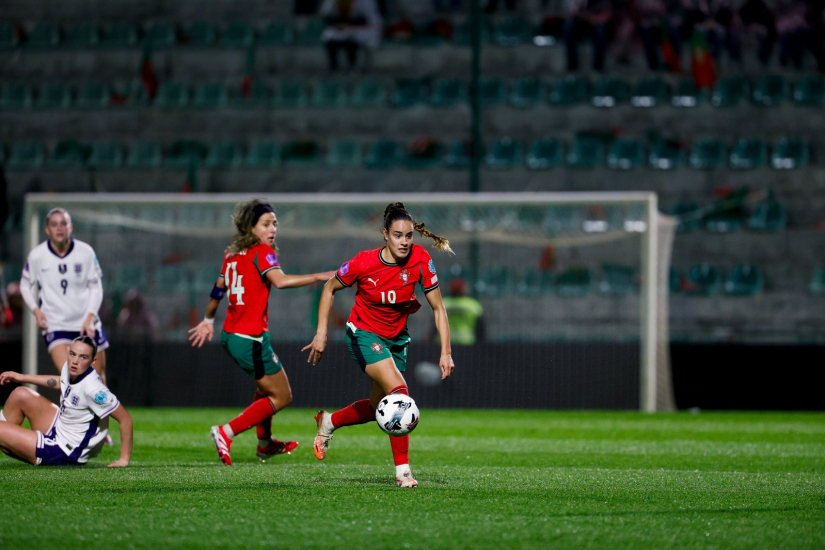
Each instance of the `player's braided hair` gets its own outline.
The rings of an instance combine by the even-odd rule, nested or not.
[[[262,211],[273,211],[269,202],[263,199],[254,199],[246,203],[238,204],[235,209],[233,217],[233,222],[237,231],[233,238],[232,242],[227,249],[227,253],[232,256],[260,244],[260,239],[252,233],[252,230],[257,223]],[[277,244],[273,243],[276,254],[278,250]]]
[[[390,203],[386,208],[384,214],[384,221],[383,228],[389,232],[390,228],[395,221],[400,220],[407,220],[411,222],[415,230],[423,237],[433,239],[435,248],[441,251],[454,254],[447,239],[436,235],[427,230],[424,222],[416,222],[412,216],[406,209],[403,203],[402,202]]]
[[[84,334],[77,337],[71,343],[79,342],[87,345],[91,347],[92,351],[91,355],[91,359],[95,358],[97,351],[97,345],[93,338],[89,337],[90,336]]]

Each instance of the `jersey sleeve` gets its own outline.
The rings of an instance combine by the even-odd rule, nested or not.
[[[267,245],[262,245],[256,248],[256,256],[255,258],[257,267],[262,277],[269,271],[273,269],[281,269],[278,259],[273,249]]]
[[[102,270],[95,252],[91,249],[90,260],[90,264],[88,270],[89,275],[88,280],[89,283],[96,283],[101,281],[103,275]]]
[[[36,276],[37,270],[37,266],[35,256],[34,254],[30,253],[24,266],[21,276],[21,281],[31,287],[37,282]]]
[[[346,287],[352,286],[358,279],[360,262],[359,259],[359,255],[346,262],[344,262],[336,273],[336,278]]]
[[[105,418],[115,411],[119,405],[119,401],[113,393],[102,383],[90,385],[86,397],[87,404],[94,414],[100,418]]]
[[[421,285],[425,293],[425,294],[434,290],[439,286],[437,273],[432,259],[426,251],[422,249],[421,270]]]

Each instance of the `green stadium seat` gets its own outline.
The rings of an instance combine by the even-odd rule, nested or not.
[[[588,90],[589,86],[587,80],[581,77],[573,76],[567,76],[554,82],[548,96],[549,103],[553,106],[565,107],[580,104],[588,98]]]
[[[727,77],[719,80],[711,95],[711,104],[716,107],[733,107],[739,105],[741,101],[750,96],[751,90],[751,86],[749,80],[744,77]]]
[[[751,296],[761,294],[764,287],[764,281],[762,271],[759,267],[748,264],[742,264],[734,267],[724,284],[724,291],[726,295],[739,296]]]
[[[144,36],[144,41],[154,49],[167,48],[175,46],[177,42],[177,29],[175,25],[171,23],[159,23],[149,27]]]
[[[131,289],[136,289],[142,291],[147,288],[147,275],[143,266],[138,264],[119,264],[112,270],[111,283],[106,283],[111,285],[111,290],[118,292],[125,292]]]
[[[161,83],[158,88],[153,104],[156,107],[166,109],[183,108],[189,106],[190,100],[190,92],[187,85],[177,82],[167,81]]]
[[[123,148],[119,143],[108,141],[103,142],[96,142],[91,145],[91,151],[87,162],[87,166],[98,170],[109,170],[118,169],[123,166],[124,159]]]
[[[520,17],[506,17],[498,22],[494,29],[492,37],[492,41],[495,45],[508,47],[521,45],[531,43],[533,34],[531,27],[528,21]]]
[[[470,164],[471,146],[469,142],[461,140],[451,143],[444,157],[445,168],[463,170],[469,168]]]
[[[307,167],[320,165],[320,148],[317,142],[309,140],[296,140],[285,145],[281,151],[281,158],[284,166],[291,167]]]
[[[577,135],[573,143],[566,156],[566,163],[569,168],[590,169],[603,166],[604,164],[605,149],[603,140],[598,137],[586,135]]]
[[[43,149],[40,143],[22,141],[24,142],[16,142],[11,145],[8,159],[5,166],[10,169],[29,170],[38,168],[42,166],[44,162],[44,156]]]
[[[756,203],[753,207],[747,223],[749,229],[756,231],[778,231],[784,229],[787,223],[787,217],[785,208],[776,200],[772,190],[766,198]]]
[[[534,268],[526,268],[515,287],[516,293],[522,296],[531,297],[552,293],[554,289],[554,275],[552,271],[548,270],[541,271]]]
[[[309,21],[304,28],[300,31],[298,41],[298,46],[311,47],[319,47],[322,45],[321,36],[327,25],[325,21],[321,18],[316,18]]]
[[[794,169],[806,166],[809,161],[809,147],[806,141],[795,139],[788,139],[787,138],[779,141],[774,148],[770,158],[771,166],[775,169]]]
[[[233,21],[227,25],[220,37],[220,46],[227,48],[248,48],[255,42],[255,32],[252,26],[247,21]]]
[[[717,210],[707,214],[702,218],[702,223],[706,231],[716,233],[725,233],[734,231],[741,228],[743,219],[743,215],[740,207]]]
[[[531,109],[544,102],[545,97],[547,92],[543,81],[538,78],[521,78],[514,82],[511,93],[509,94],[508,101],[509,105],[516,108]]]
[[[509,137],[504,137],[492,143],[489,151],[485,157],[484,161],[487,167],[493,169],[508,169],[521,165],[523,157],[523,149],[521,143]]]
[[[721,290],[722,285],[720,272],[718,268],[708,263],[703,263],[689,268],[686,282],[683,288],[684,294],[702,296],[718,294]]]
[[[90,147],[75,140],[61,140],[55,147],[47,163],[49,168],[54,169],[74,169],[84,167],[90,153]]]
[[[193,106],[200,109],[216,109],[225,107],[228,103],[228,93],[226,87],[223,83],[215,82],[209,82],[205,83],[201,83],[196,86],[194,97],[192,101]]]
[[[410,169],[421,169],[430,168],[436,166],[441,162],[443,153],[441,145],[432,138],[426,137],[417,139],[410,144],[405,153],[404,162],[406,167]]]
[[[580,297],[589,294],[593,291],[593,275],[591,269],[584,267],[571,267],[558,275],[555,281],[555,290],[558,295],[564,297]]]
[[[760,167],[764,165],[767,159],[767,148],[763,140],[755,138],[753,139],[739,139],[731,151],[729,162],[732,169],[752,169]]]
[[[697,89],[693,78],[683,78],[678,81],[675,89],[671,97],[671,104],[676,107],[692,108],[697,106],[705,99],[706,95],[704,91]]]
[[[258,45],[266,47],[280,47],[293,45],[295,41],[295,32],[289,22],[285,21],[275,21],[268,24],[259,35]]]
[[[75,106],[82,109],[101,109],[106,108],[110,103],[112,93],[107,85],[100,82],[87,82],[80,86]]]
[[[643,165],[645,160],[646,154],[644,146],[640,141],[631,139],[615,139],[611,145],[607,157],[607,164],[608,168],[625,170],[634,168]]]
[[[617,264],[604,264],[601,268],[601,279],[598,287],[601,294],[611,296],[623,296],[636,293],[637,289],[636,277],[634,268],[630,266]]]
[[[48,110],[61,109],[69,107],[72,101],[71,89],[63,83],[48,83],[41,86],[38,94],[34,102],[35,109]]]
[[[356,82],[354,86],[350,103],[352,107],[365,108],[372,108],[382,106],[386,102],[387,94],[386,87],[380,82],[374,79],[364,79]]]
[[[48,22],[41,22],[36,25],[26,36],[25,46],[29,48],[45,49],[57,47],[60,43],[60,29],[56,24]]]
[[[479,100],[481,107],[492,107],[500,105],[505,102],[507,95],[507,90],[506,86],[502,80],[498,78],[482,78],[479,83]]]
[[[513,289],[513,275],[508,266],[488,266],[480,270],[479,276],[475,282],[475,289],[481,296],[500,297],[509,294]]]
[[[199,165],[206,157],[209,153],[209,147],[205,144],[201,142],[193,140],[180,140],[173,143],[167,151],[163,164],[166,169],[188,169],[192,164]]]
[[[601,77],[594,83],[591,98],[591,104],[596,107],[609,108],[614,106],[627,100],[629,93],[629,87],[626,81],[619,78],[611,77]]]
[[[314,107],[328,108],[344,106],[347,102],[347,91],[343,84],[337,80],[324,80],[316,83],[313,90],[310,105]]]
[[[250,89],[249,96],[244,96],[242,88],[232,88],[228,90],[227,101],[227,105],[233,108],[256,108],[270,105],[273,99],[273,94],[272,90],[259,80],[255,79],[252,83]]]
[[[132,48],[137,46],[139,34],[138,29],[135,25],[127,22],[117,22],[108,27],[104,28],[100,37],[99,46],[105,48]]]
[[[185,46],[196,47],[210,47],[216,42],[216,33],[214,27],[210,24],[203,21],[196,21],[183,28],[178,41]]]
[[[75,24],[68,27],[65,31],[61,47],[65,48],[84,49],[97,47],[100,41],[100,35],[99,30],[96,25],[92,23],[85,22]]]
[[[631,95],[631,106],[646,108],[666,104],[671,97],[671,91],[669,86],[662,78],[656,77],[641,79],[636,85]]]
[[[6,110],[6,111],[26,109],[32,107],[34,94],[31,86],[26,84],[5,82],[0,89],[0,110]]]
[[[242,148],[238,143],[229,141],[212,144],[207,155],[205,164],[207,168],[214,169],[225,169],[234,168],[240,166],[242,162]]]
[[[402,148],[398,142],[391,140],[379,140],[372,145],[365,159],[365,167],[375,169],[390,169],[396,167],[401,161],[403,156],[403,152]]]
[[[267,169],[272,168],[278,165],[280,161],[280,150],[278,146],[275,142],[264,140],[253,140],[249,145],[247,153],[243,164],[246,168],[263,169]]]
[[[457,45],[464,46],[469,46],[471,42],[471,19],[467,18],[457,26],[454,36],[454,41]],[[481,27],[480,42],[483,44],[488,43],[492,34],[492,31],[490,23],[485,17],[481,23]]]
[[[458,79],[440,79],[435,82],[432,93],[429,99],[429,104],[436,107],[452,107],[465,102],[467,99],[467,84]]]
[[[652,144],[648,158],[648,167],[652,169],[661,170],[671,170],[682,164],[684,160],[684,150],[672,141],[661,139]]]
[[[679,270],[672,266],[669,269],[668,287],[670,294],[677,294],[682,292],[683,284],[682,280],[682,276]]]
[[[328,166],[337,167],[356,167],[361,165],[363,161],[363,157],[361,145],[355,142],[349,141],[335,141],[330,144],[327,154],[325,162]]]
[[[821,106],[825,101],[825,77],[821,75],[808,75],[801,79],[797,84],[793,92],[793,99],[796,104],[802,106]]]
[[[825,267],[821,267],[814,270],[811,281],[809,284],[809,291],[813,294],[825,294]]]
[[[182,265],[169,265],[157,268],[154,272],[153,277],[153,287],[156,292],[167,294],[183,294],[188,293],[190,274],[187,268]]]
[[[539,139],[533,142],[526,156],[525,162],[527,167],[534,170],[539,170],[552,168],[560,166],[562,161],[563,148],[561,142],[555,139]]]
[[[758,105],[769,107],[777,106],[788,100],[790,93],[790,86],[786,79],[780,75],[763,75],[758,80],[754,88],[752,96],[754,102]]]
[[[389,97],[389,106],[396,108],[406,108],[423,102],[426,96],[427,85],[425,79],[415,78],[402,78],[396,80],[394,88]]]
[[[16,48],[20,42],[20,34],[16,26],[9,22],[0,22],[0,50],[10,50]]]
[[[129,148],[129,152],[126,160],[125,167],[132,169],[153,169],[157,168],[161,165],[162,155],[161,148],[159,144],[151,142],[139,142],[134,144]]]
[[[289,80],[279,83],[275,91],[273,105],[280,108],[294,108],[306,105],[308,101],[308,96],[306,88],[302,82]]]
[[[675,204],[670,211],[670,215],[677,219],[678,223],[676,227],[676,231],[681,232],[691,232],[701,227],[703,215],[701,209],[697,203],[690,201],[680,201]]]
[[[688,158],[688,166],[692,168],[706,170],[721,167],[726,164],[726,148],[721,141],[713,139],[701,139],[696,141],[690,151]]]

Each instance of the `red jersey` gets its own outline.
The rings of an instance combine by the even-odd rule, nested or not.
[[[412,243],[409,255],[403,263],[388,263],[381,256],[382,248],[362,252],[341,266],[336,274],[336,278],[347,288],[357,282],[355,303],[348,321],[357,327],[385,338],[393,338],[400,334],[406,327],[408,316],[421,308],[414,292],[416,284],[420,284],[425,294],[438,288],[438,279],[433,262],[428,252],[421,246]]]
[[[223,328],[226,332],[254,336],[258,336],[268,331],[268,302],[271,286],[266,276],[267,272],[273,269],[281,269],[277,257],[273,249],[267,244],[261,243],[248,250],[240,252],[233,256],[225,256],[220,276],[224,277],[224,282],[229,303]]]

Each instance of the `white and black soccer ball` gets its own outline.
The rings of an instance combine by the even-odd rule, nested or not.
[[[376,409],[376,420],[381,429],[386,433],[392,436],[403,436],[408,434],[414,430],[420,419],[420,415],[419,410],[414,400],[406,394],[390,394],[381,399]]]

